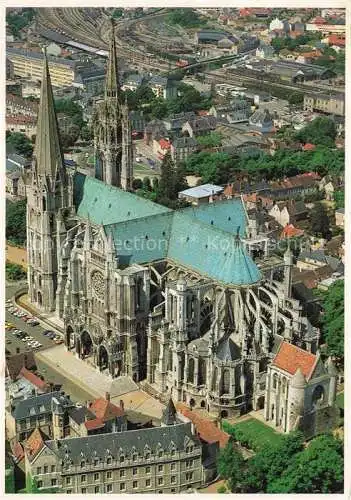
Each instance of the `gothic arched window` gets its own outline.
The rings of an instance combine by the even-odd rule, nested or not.
[[[228,369],[224,369],[226,370],[223,370],[222,379],[222,389],[221,393],[224,394],[229,394],[230,388],[230,374]]]

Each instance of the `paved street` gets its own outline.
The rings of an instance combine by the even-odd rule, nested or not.
[[[118,405],[120,400],[123,399],[126,410],[130,409],[151,417],[160,418],[164,407],[160,402],[138,388],[137,384],[132,381],[131,378],[124,376],[114,379],[100,372],[85,361],[78,359],[74,353],[66,351],[64,345],[59,345],[41,352],[36,355],[39,364],[43,363],[48,367],[56,371],[70,381],[73,385],[84,393],[90,395],[90,399],[104,397],[106,392],[110,392],[111,401]]]

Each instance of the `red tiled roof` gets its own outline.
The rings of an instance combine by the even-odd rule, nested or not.
[[[215,423],[209,420],[202,417],[183,404],[179,402],[176,406],[177,410],[193,422],[201,440],[202,440],[208,443],[212,443],[219,442],[220,448],[224,448],[229,440],[229,435],[218,428]]]
[[[294,375],[299,368],[300,368],[302,372],[306,379],[310,377],[315,364],[316,359],[316,355],[310,353],[296,346],[287,342],[283,341],[272,363],[275,366],[293,375]]]
[[[22,460],[24,457],[24,451],[23,447],[20,442],[17,442],[17,441],[13,443],[11,447],[13,455],[15,456],[18,462]]]
[[[287,224],[284,228],[281,234],[281,238],[294,237],[298,236],[302,236],[304,233],[305,232],[301,229],[297,228],[292,224]]]
[[[88,409],[99,419],[105,422],[114,418],[118,416],[123,416],[124,412],[121,408],[115,405],[109,401],[103,398],[99,398],[94,401]]]
[[[48,388],[48,386],[45,381],[42,380],[33,373],[28,370],[24,367],[23,366],[19,374],[19,375],[23,377],[34,385],[40,389],[44,390]]]
[[[40,429],[36,428],[29,437],[26,443],[26,449],[31,457],[32,458],[41,450],[44,445],[44,441],[45,441],[44,437]]]
[[[344,37],[340,37],[336,35],[332,35],[328,37],[328,43],[331,45],[335,45],[341,47],[345,47],[345,39]]]
[[[315,150],[316,146],[315,145],[310,143],[307,143],[303,146],[303,150],[306,151],[310,151]]]
[[[105,424],[104,423],[100,418],[96,418],[96,419],[86,421],[84,424],[87,430],[91,430],[100,428],[104,427]]]
[[[198,116],[206,116],[210,113],[206,110],[198,110],[197,113]]]
[[[170,141],[167,140],[162,138],[162,139],[159,140],[159,144],[162,149],[170,149],[171,145]]]

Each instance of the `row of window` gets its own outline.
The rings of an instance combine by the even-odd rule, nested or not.
[[[186,467],[188,468],[193,467],[195,461],[191,460],[186,460]],[[122,468],[119,472],[120,474],[120,478],[126,477],[126,470]],[[164,464],[159,464],[157,468],[158,472],[164,472]],[[145,466],[145,474],[151,474],[151,466]],[[112,479],[112,471],[106,471],[106,479]],[[139,473],[141,468],[133,467],[133,475],[137,475],[139,470]],[[100,473],[96,472],[98,473],[94,473],[94,481],[98,481],[100,478]],[[177,463],[171,463],[170,466],[171,471],[175,471]],[[86,473],[81,476],[81,482],[86,482],[87,478]],[[66,484],[71,484],[71,478],[69,475],[66,479]],[[48,470],[44,470],[44,474],[48,472]],[[46,465],[44,468],[45,469],[49,468]],[[42,470],[39,467],[38,470]],[[42,472],[36,472],[39,474]],[[164,478],[158,478],[162,480]],[[51,466],[54,467],[56,466]]]
[[[93,466],[97,466],[104,461],[97,458],[93,460]],[[186,453],[191,453],[195,450],[193,446],[188,446],[186,449]],[[147,460],[151,458],[151,453],[147,452],[142,458]],[[80,463],[80,467],[83,468],[87,466],[88,465],[86,461],[82,460]],[[157,453],[158,458],[162,458],[164,456],[164,452],[161,450]],[[108,457],[106,461],[107,466],[112,464],[112,457]],[[132,461],[137,461],[139,457],[136,453],[132,455]],[[124,462],[126,457],[122,455],[119,458],[119,462],[122,463]],[[176,452],[177,451],[173,449],[172,451],[171,449],[171,456],[175,456]]]
[[[140,481],[134,480],[132,484],[132,489],[137,489],[141,487]],[[119,491],[126,491],[126,483],[122,481],[119,485]],[[160,476],[157,480],[157,485],[160,486],[164,485],[164,478]],[[145,480],[145,488],[151,488],[152,484],[151,483],[151,478]],[[106,484],[106,492],[113,492],[113,484]],[[186,480],[189,481],[193,479],[193,474],[194,473],[190,472],[186,474]],[[95,493],[100,493],[100,485],[96,485],[94,488]],[[176,484],[176,476],[171,476],[171,484]],[[81,493],[86,493],[87,488],[81,488]],[[42,481],[39,481],[37,486],[42,487]],[[67,493],[72,493],[72,490],[67,490]],[[69,481],[65,484],[71,484]],[[53,480],[52,481],[52,485],[54,485]],[[38,484],[41,483],[41,486]],[[57,484],[55,481],[55,485]]]
[[[106,487],[106,492],[108,493],[112,493],[113,489],[113,485],[111,484],[107,484]],[[99,486],[95,486],[94,491],[96,493],[100,493],[100,488]],[[86,494],[87,492],[87,488],[81,488],[81,492],[82,494]],[[71,494],[73,492],[70,489],[66,491],[67,494]],[[176,491],[176,489],[172,488],[171,491],[171,493],[175,493]],[[158,493],[161,494],[163,493],[163,490],[159,490]],[[124,489],[120,491],[125,491],[125,483],[123,483],[124,485]]]
[[[50,467],[46,465],[47,466],[41,467],[37,467],[37,475],[43,474],[52,473],[56,472],[56,467],[55,465],[51,465]]]

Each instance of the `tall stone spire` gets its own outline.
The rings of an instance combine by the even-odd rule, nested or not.
[[[48,176],[53,179],[56,178],[57,171],[62,169],[64,164],[60,142],[58,128],[57,119],[54,107],[54,101],[46,51],[44,48],[43,75],[41,85],[41,93],[37,124],[37,130],[34,154],[38,176]]]
[[[115,30],[114,21],[111,17],[111,36],[109,49],[109,53],[107,65],[107,70],[105,86],[105,97],[116,97],[118,100],[119,88],[118,70],[117,55],[116,43],[115,36]]]

